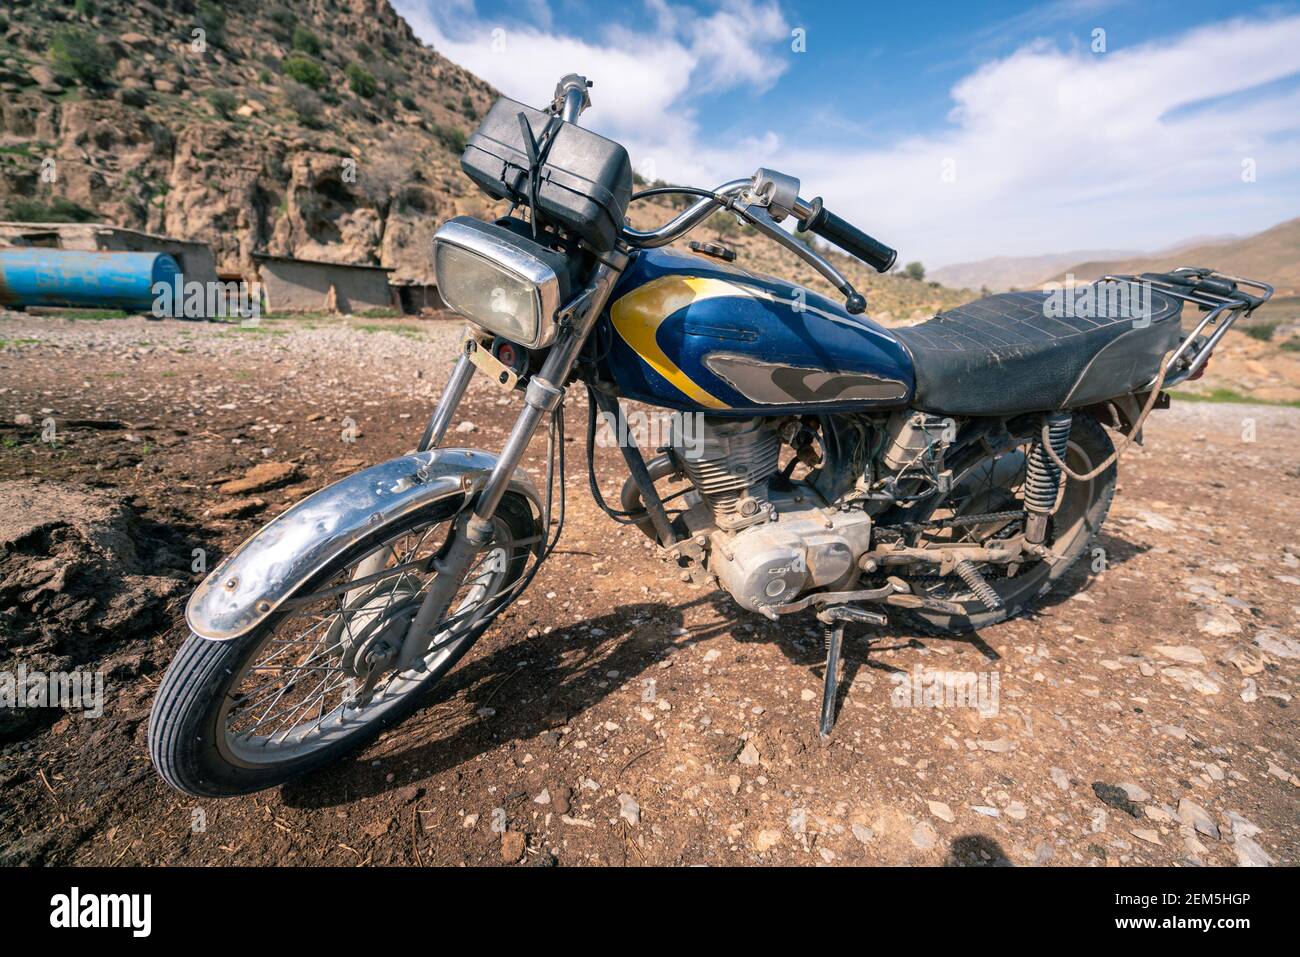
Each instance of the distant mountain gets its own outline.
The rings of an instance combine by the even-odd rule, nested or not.
[[[968,288],[978,290],[984,287],[993,292],[1002,292],[1014,288],[1025,288],[1034,286],[1057,274],[1072,264],[1091,260],[1118,259],[1141,254],[1130,250],[1077,250],[1068,252],[1044,254],[1035,256],[998,256],[976,261],[954,264],[929,271],[926,277],[951,288]]]
[[[1094,257],[1060,269],[1048,278],[1057,281],[1072,273],[1076,281],[1089,281],[1107,274],[1133,274],[1149,271],[1166,271],[1183,265],[1211,267],[1226,273],[1263,281],[1273,285],[1278,296],[1300,294],[1300,218],[1295,218],[1251,236],[1214,240],[1153,255],[1121,257]]]

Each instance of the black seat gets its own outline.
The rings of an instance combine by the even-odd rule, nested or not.
[[[963,415],[1004,415],[1084,406],[1140,389],[1154,377],[1166,353],[1177,345],[1181,324],[1181,301],[1136,284],[1096,283],[1088,304],[1086,286],[1060,292],[1028,291],[992,295],[942,313],[919,325],[892,330],[912,355],[917,383],[913,406],[924,411]]]

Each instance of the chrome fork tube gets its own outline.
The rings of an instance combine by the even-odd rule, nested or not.
[[[551,348],[540,372],[531,378],[525,393],[525,408],[518,419],[494,470],[478,499],[471,525],[488,523],[500,502],[537,428],[563,399],[564,388],[579,353],[604,306],[621,270],[601,263],[592,282],[592,293],[581,316],[574,316]],[[490,534],[490,526],[482,531]]]
[[[426,451],[440,445],[448,429],[458,407],[474,374],[476,367],[466,354],[462,353],[455,365],[449,380],[430,418],[418,447],[418,451]]]
[[[539,372],[530,379],[524,398],[525,403],[497,463],[478,496],[473,512],[457,521],[445,552],[433,564],[436,575],[406,635],[396,668],[400,671],[413,667],[426,656],[436,626],[442,621],[474,558],[493,541],[493,517],[538,427],[561,403],[567,381],[581,349],[603,309],[627,260],[623,253],[613,253],[614,264],[600,263],[588,289],[579,299],[581,313],[562,317],[565,323]]]

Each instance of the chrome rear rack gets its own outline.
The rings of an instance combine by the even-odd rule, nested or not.
[[[1249,314],[1272,297],[1274,287],[1262,282],[1220,273],[1211,269],[1196,267],[1179,267],[1167,273],[1145,273],[1138,275],[1106,275],[1101,282],[1143,283],[1162,293],[1196,305],[1207,313],[1190,333],[1185,336],[1165,366],[1167,372],[1162,388],[1176,385],[1198,374],[1223,336],[1240,316]],[[1206,328],[1215,327],[1208,337],[1203,338]],[[1240,286],[1258,290],[1258,294],[1242,290]],[[1156,384],[1154,378],[1144,389],[1148,391]]]

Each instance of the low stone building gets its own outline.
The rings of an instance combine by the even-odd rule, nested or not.
[[[287,312],[313,312],[364,313],[371,310],[395,310],[401,307],[397,296],[389,284],[390,269],[378,266],[341,264],[254,253],[253,258],[256,264],[265,308],[268,314]]]
[[[408,279],[390,278],[390,284],[402,312],[407,315],[426,316],[433,315],[449,309],[438,291],[436,283],[417,279]]]

